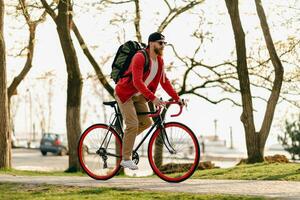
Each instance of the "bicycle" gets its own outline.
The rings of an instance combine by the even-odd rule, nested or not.
[[[153,132],[148,145],[148,159],[151,167],[155,174],[167,182],[180,182],[189,178],[194,172],[197,169],[200,158],[200,150],[198,141],[195,135],[190,128],[183,124],[178,122],[165,122],[161,115],[162,108],[160,107],[156,110],[158,111],[150,112],[136,113],[139,115],[146,114],[150,117],[156,117],[156,119],[140,142],[133,151],[132,155],[132,159],[137,165],[139,161],[139,157],[138,150],[151,133]],[[122,140],[124,133],[122,127],[119,127],[116,131],[115,123],[117,122],[121,125],[121,114],[115,100],[110,102],[104,102],[104,105],[112,107],[114,110],[114,117],[109,124],[95,124],[86,129],[80,137],[78,148],[78,155],[80,163],[84,171],[92,178],[98,180],[106,180],[111,178],[118,173],[121,167],[120,164],[122,157]],[[175,117],[181,114],[182,110],[182,106],[177,102],[170,101],[165,104],[176,104],[180,106],[179,113],[171,115],[171,117]],[[118,129],[120,133],[117,132]]]

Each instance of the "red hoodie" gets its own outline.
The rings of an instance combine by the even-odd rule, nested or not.
[[[155,93],[159,83],[160,83],[162,87],[168,94],[170,96],[175,100],[180,100],[178,95],[173,88],[164,71],[163,66],[164,65],[162,57],[158,56],[158,70],[156,75],[152,81],[151,81],[147,87],[144,82],[150,74],[150,70],[147,70],[144,74],[144,69],[145,57],[141,52],[137,52],[134,56],[128,69],[125,73],[125,77],[121,78],[118,82],[116,86],[115,91],[122,103],[125,103],[129,99],[135,94],[139,92],[147,99],[153,101],[157,97],[153,94]],[[149,64],[150,68],[152,64],[151,58]],[[147,49],[148,55],[150,50]]]

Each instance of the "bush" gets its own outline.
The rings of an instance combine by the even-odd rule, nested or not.
[[[266,156],[264,157],[264,161],[267,163],[289,163],[289,162],[288,158],[284,155],[274,154],[276,155],[270,156]],[[246,164],[248,163],[247,161],[249,160],[245,159],[241,159],[239,163],[235,166]]]
[[[278,141],[283,145],[284,149],[290,153],[292,157],[292,160],[296,160],[296,158],[297,156],[299,160],[300,158],[300,116],[299,114],[299,119],[293,122],[285,121],[285,130],[284,135],[283,137],[279,136],[278,137]]]
[[[172,163],[168,163],[170,164],[163,165],[160,167],[160,171],[167,174],[176,173],[186,172],[187,169],[190,169],[191,165],[190,163],[182,163],[178,164]],[[220,167],[216,167],[215,164],[210,161],[203,161],[205,162],[200,162],[196,170],[200,170],[211,169],[218,168]]]
[[[265,161],[269,163],[289,163],[289,162],[288,158],[284,155],[274,154],[276,155],[271,156],[267,156],[265,157]]]

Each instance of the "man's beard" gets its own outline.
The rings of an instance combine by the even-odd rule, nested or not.
[[[163,56],[163,49],[158,48],[154,48],[154,52],[159,56]]]

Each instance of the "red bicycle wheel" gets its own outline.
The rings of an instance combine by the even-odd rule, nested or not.
[[[159,128],[155,131],[150,140],[148,150],[148,156],[150,164],[155,174],[156,174],[162,179],[169,182],[180,182],[185,180],[191,176],[197,168],[200,158],[200,153],[199,144],[196,137],[192,131],[188,127],[183,124],[176,122],[169,122],[164,125],[164,129]]]
[[[81,137],[79,141],[78,150],[78,155],[80,163],[84,171],[91,177],[98,180],[106,180],[112,178],[116,174],[117,174],[120,168],[122,145],[121,139],[117,132],[112,128],[104,124],[94,124],[85,130]]]

